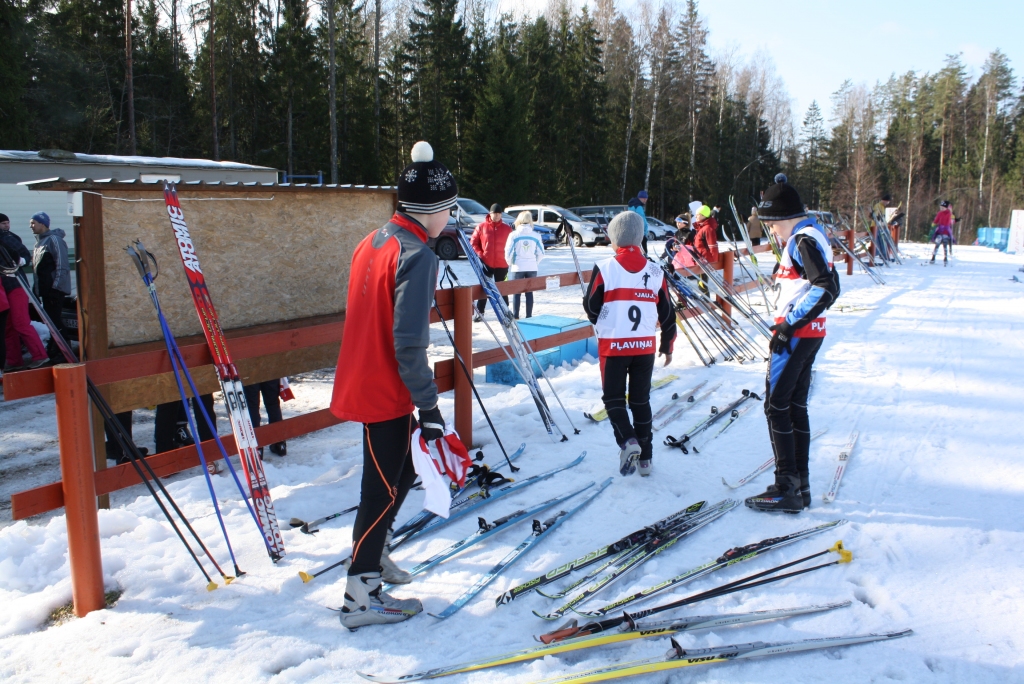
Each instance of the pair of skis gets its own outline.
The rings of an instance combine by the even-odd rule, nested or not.
[[[590,580],[595,581],[563,605],[545,614],[533,611],[540,618],[550,620],[559,619],[569,612],[579,612],[579,607],[628,573],[674,546],[684,538],[718,519],[736,507],[739,503],[734,500],[724,500],[685,520],[679,525],[668,530],[635,549],[624,551],[560,592],[552,594],[539,593],[550,598],[561,598]],[[609,570],[606,574],[596,579],[604,570]]]
[[[574,507],[561,511],[544,521],[534,520],[531,534],[481,577],[457,599],[442,611],[429,614],[438,619],[448,618],[463,607],[498,576],[538,544],[574,514],[586,506],[604,491],[612,482],[614,478],[608,478]],[[583,489],[592,487],[592,483]]]
[[[653,381],[651,385],[651,390],[660,389],[677,380],[680,376],[672,374]],[[603,406],[591,413],[584,413],[585,417],[595,422],[602,422],[608,418],[607,410]],[[679,396],[674,395],[672,402]],[[626,399],[628,400],[628,393]]]
[[[638,625],[628,631],[600,634],[539,645],[505,654],[481,658],[455,665],[439,667],[419,672],[390,677],[358,672],[364,679],[381,684],[398,684],[405,682],[417,681],[470,672],[539,659],[547,656],[573,652],[596,647],[613,645],[642,639],[702,630],[716,629],[729,626],[789,618],[826,612],[851,606],[851,601],[794,608],[765,610],[742,613],[688,617],[675,620],[663,625]]]
[[[729,482],[723,476],[722,480],[723,484],[733,489],[738,488],[752,481],[770,468],[775,465],[775,460],[773,455],[753,471],[745,476],[741,478],[734,483]],[[827,432],[827,428],[814,432],[811,437],[812,442]]]
[[[747,389],[742,389],[742,396],[722,409],[712,407],[710,416],[696,425],[680,438],[676,438],[669,434],[664,441],[665,446],[677,447],[687,454],[694,438],[708,430],[713,425],[726,416],[730,416],[734,419],[738,417],[737,408],[748,399],[761,399],[758,395]]]
[[[718,383],[698,396],[697,392],[706,385],[706,380],[687,391],[679,395],[679,398],[673,401],[672,406],[682,400],[683,405],[669,413],[660,417],[656,415],[652,420],[654,421],[652,429],[653,432],[659,431],[676,420],[695,406],[720,388],[723,383]]]
[[[248,410],[240,377],[229,353],[225,337],[216,311],[213,305],[201,266],[173,183],[164,183],[165,205],[193,300],[217,373],[243,470],[246,477],[256,515],[270,558],[275,562],[286,554],[269,488],[258,449],[258,445]]]

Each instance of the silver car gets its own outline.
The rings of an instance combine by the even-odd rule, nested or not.
[[[607,234],[601,226],[594,222],[583,219],[571,211],[555,205],[528,204],[505,207],[506,211],[512,214],[517,214],[522,211],[529,211],[533,217],[535,225],[550,229],[554,231],[559,229],[563,220],[569,224],[572,230],[574,245],[578,247],[585,246],[592,247],[599,245],[608,244]]]

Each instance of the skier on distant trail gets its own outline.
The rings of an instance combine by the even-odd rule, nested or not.
[[[445,422],[437,405],[438,397],[426,351],[430,341],[430,314],[436,282],[437,260],[426,241],[441,235],[457,197],[457,185],[449,169],[434,159],[432,147],[422,140],[411,148],[412,163],[398,177],[398,208],[390,221],[361,240],[352,257],[346,315],[346,333],[342,340],[330,409],[337,418],[363,424],[363,466],[359,507],[353,529],[353,546],[340,621],[347,628],[404,621],[423,610],[419,599],[396,599],[383,592],[381,582],[408,583],[412,578],[392,562],[386,550],[392,524],[416,477],[410,443],[417,423],[412,412],[418,407],[421,436],[427,443],[444,437]]]
[[[945,266],[948,262],[948,256],[951,249],[953,235],[952,231],[953,217],[950,201],[943,200],[940,205],[942,207],[935,217],[933,221],[934,230],[932,240],[934,244],[933,253],[929,262],[934,264],[940,244],[943,249],[944,258],[943,262]]]
[[[512,275],[511,280],[531,278],[537,276],[540,261],[545,257],[544,248],[539,236],[534,230],[533,215],[528,211],[522,211],[515,220],[514,230],[509,234],[504,245],[504,255]],[[533,292],[529,291],[525,293],[526,309],[526,318],[532,317],[534,300]],[[521,295],[517,293],[513,298],[513,318],[520,319],[520,311]]]
[[[512,231],[512,227],[502,221],[503,206],[496,204],[492,204],[490,211],[483,221],[475,228],[470,241],[472,247],[483,263],[485,275],[492,277],[496,283],[505,281],[509,271],[509,266],[505,258],[504,249],[507,240]],[[476,312],[473,317],[473,321],[482,321],[485,310],[486,297],[476,301]],[[504,296],[504,302],[508,305],[508,297]]]
[[[583,303],[586,314],[597,329],[604,404],[620,451],[619,471],[624,476],[637,471],[637,459],[641,476],[649,476],[652,470],[652,412],[649,400],[655,358],[655,332],[660,323],[661,341],[657,352],[665,357],[664,365],[670,365],[676,331],[674,310],[667,291],[662,270],[643,256],[640,247],[643,236],[643,223],[634,212],[621,212],[609,223],[607,231],[615,256],[596,263]],[[627,412],[627,378],[629,412]]]
[[[839,280],[832,262],[832,251],[828,240],[808,216],[796,189],[786,182],[773,184],[764,194],[757,211],[760,220],[765,223],[781,246],[782,252],[776,279],[780,284],[779,305],[770,343],[771,353],[766,381],[765,409],[775,461],[775,483],[760,495],[746,499],[746,505],[754,510],[796,513],[810,506],[808,463],[811,435],[807,407],[812,365],[825,336],[825,318],[821,316],[839,295]]]
[[[646,190],[640,190],[635,198],[631,198],[627,204],[627,209],[635,213],[643,219],[643,238],[641,243],[641,247],[644,255],[647,256],[647,243],[649,232],[649,228],[645,211],[645,207],[648,200],[649,196]]]

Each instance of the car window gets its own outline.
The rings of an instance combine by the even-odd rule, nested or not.
[[[562,209],[561,211],[563,216],[567,219],[571,221],[580,221],[582,220],[579,216],[568,210]]]
[[[543,215],[544,215],[543,223],[560,223],[561,217],[557,213],[549,210],[545,210]]]
[[[488,213],[488,209],[478,202],[474,200],[466,198],[459,198],[457,202],[464,212],[475,214],[484,214]]]

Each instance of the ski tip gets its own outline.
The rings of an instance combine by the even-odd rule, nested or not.
[[[289,525],[294,528],[303,527],[306,523],[302,520],[294,517],[289,520]]]
[[[217,583],[211,580],[206,586],[207,591],[211,592],[217,589],[218,587]]]
[[[299,575],[303,583],[308,583],[314,579],[314,576],[309,574],[304,571],[299,571]]]

